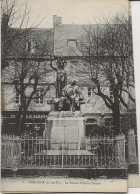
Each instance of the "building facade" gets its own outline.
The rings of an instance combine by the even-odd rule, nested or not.
[[[18,76],[18,67],[14,65],[15,58],[17,59],[19,66],[21,62],[24,58],[30,62],[28,63],[32,63],[32,69],[36,69],[41,72],[41,79],[39,80],[34,98],[30,104],[26,115],[25,126],[25,131],[36,131],[40,135],[42,135],[45,128],[45,120],[50,112],[50,111],[55,110],[54,104],[49,104],[48,101],[56,98],[56,72],[51,69],[50,64],[51,59],[53,64],[57,69],[56,63],[60,56],[65,59],[68,65],[65,67],[67,74],[68,82],[75,79],[81,90],[85,100],[85,104],[81,105],[81,110],[83,114],[86,118],[86,136],[94,135],[96,133],[104,127],[104,131],[113,132],[113,122],[111,110],[106,107],[103,100],[99,97],[94,94],[93,89],[94,85],[87,79],[85,82],[83,78],[86,76],[79,68],[79,64],[85,65],[81,59],[82,55],[78,48],[78,42],[80,38],[84,35],[84,29],[88,27],[88,25],[62,24],[62,18],[55,15],[53,18],[53,29],[33,29],[29,31],[26,40],[24,40],[25,49],[26,53],[22,56],[22,55],[15,56],[15,54],[11,54],[9,57],[9,66],[4,69],[2,75],[2,114],[3,118],[2,127],[2,133],[8,133],[12,134],[16,133],[16,129],[15,125],[16,121],[16,114],[18,113],[21,102],[20,95],[13,82]],[[124,119],[126,114],[126,110],[122,108],[121,112],[121,116],[122,120]],[[30,82],[30,87],[25,91],[30,93],[31,87],[35,84]],[[25,84],[29,82],[30,75],[26,75]],[[50,89],[43,95],[42,95],[45,89],[50,84]],[[96,28],[96,25],[92,25],[91,28]],[[18,45],[20,50],[23,47]],[[109,87],[105,86],[107,91],[108,93],[108,88]],[[128,96],[126,96],[126,101],[128,101]],[[39,70],[40,66],[42,68]]]

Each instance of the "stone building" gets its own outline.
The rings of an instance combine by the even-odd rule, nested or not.
[[[69,81],[76,79],[77,83],[80,87],[87,104],[81,105],[81,110],[83,114],[86,118],[86,136],[92,135],[96,129],[98,125],[102,126],[106,126],[110,132],[113,131],[113,125],[112,114],[110,110],[106,107],[102,99],[94,94],[92,89],[93,85],[90,81],[83,82],[82,79],[85,75],[78,68],[77,64],[82,63],[81,60],[82,55],[77,47],[78,40],[81,38],[84,33],[84,29],[89,25],[62,24],[62,18],[55,15],[53,17],[53,29],[33,29],[29,30],[26,40],[24,38],[25,46],[26,56],[15,56],[20,63],[22,57],[34,62],[36,64],[40,63],[42,68],[41,70],[43,73],[41,80],[38,84],[37,89],[35,96],[40,96],[45,87],[51,84],[50,90],[43,96],[39,98],[35,98],[30,104],[26,117],[26,130],[34,130],[42,136],[45,126],[45,119],[50,111],[54,110],[54,106],[46,102],[55,98],[56,98],[56,72],[50,68],[50,61],[52,56],[54,57],[53,64],[55,67],[56,62],[59,57],[63,57],[67,62],[66,68],[68,80]],[[15,133],[16,112],[18,112],[20,101],[20,97],[13,83],[13,79],[15,79],[17,71],[14,65],[15,54],[11,53],[9,57],[9,67],[4,68],[2,75],[2,117],[3,115],[2,132],[5,133]],[[122,115],[126,115],[126,110],[122,109]],[[96,25],[92,25],[92,28],[96,28]],[[46,43],[43,48],[41,46]],[[18,48],[19,51],[22,48]],[[28,81],[28,75],[27,77],[27,83]],[[43,53],[40,52],[43,50]],[[127,95],[126,98],[127,101]]]

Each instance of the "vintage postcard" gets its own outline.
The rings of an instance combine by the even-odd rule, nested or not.
[[[2,107],[1,152],[1,177],[2,192],[115,192],[127,192],[128,188],[128,174],[138,176],[139,172],[138,161],[136,114],[135,97],[134,69],[132,39],[132,27],[129,2],[128,0],[20,0],[2,0],[1,39],[1,64],[2,78],[1,91]]]

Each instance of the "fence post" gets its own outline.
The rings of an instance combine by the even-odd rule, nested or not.
[[[123,164],[124,167],[125,163],[125,135],[121,134],[117,136],[116,135],[115,141],[116,139],[116,149],[117,161],[119,165]]]
[[[129,132],[128,130],[128,162],[132,163],[136,162],[137,157],[136,150],[136,149],[135,134],[133,129],[132,128]]]
[[[63,167],[63,140],[62,142],[62,169]]]

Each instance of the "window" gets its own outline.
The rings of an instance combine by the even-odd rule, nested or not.
[[[36,103],[39,104],[43,104],[43,89],[37,89],[36,94]]]
[[[67,43],[68,48],[76,48],[77,46],[77,40],[75,39],[69,39],[68,38]]]
[[[113,118],[105,118],[105,126],[110,128],[110,131],[114,130]]]
[[[20,101],[20,95],[18,89],[19,91],[19,86],[17,91],[16,89],[16,100],[15,98],[16,103],[19,103]]]
[[[88,88],[88,97],[92,97],[92,89],[90,88]]]
[[[31,52],[31,42],[28,42],[28,52]]]
[[[113,92],[114,91],[110,90],[110,100],[113,101]]]
[[[88,118],[86,122],[86,124],[96,124],[97,122],[98,121],[94,118]]]

